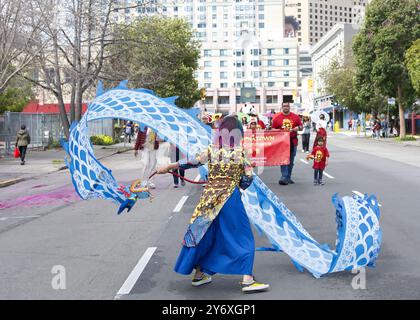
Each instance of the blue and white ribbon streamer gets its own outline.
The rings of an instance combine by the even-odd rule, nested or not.
[[[319,244],[304,228],[294,215],[262,181],[256,176],[251,186],[243,192],[242,198],[249,219],[258,230],[267,237],[274,249],[288,254],[295,266],[302,272],[305,268],[316,277],[329,273],[355,269],[368,266],[373,267],[380,251],[382,234],[379,222],[380,212],[375,196],[357,196],[341,198],[334,194],[333,201],[336,210],[337,230],[337,241],[335,250],[330,249],[326,244]],[[79,123],[72,125],[69,142],[63,144],[69,156],[67,162],[76,191],[84,200],[97,198],[108,199],[119,205],[127,201],[127,197],[113,176],[112,171],[103,166],[95,157],[88,135],[88,122],[108,118],[116,118],[133,121],[154,129],[160,137],[178,146],[181,151],[189,157],[195,157],[211,143],[211,134],[207,127],[200,122],[192,110],[188,111],[177,108],[174,104],[176,97],[164,98],[157,97],[152,91],[144,89],[128,89],[124,81],[119,87],[103,92],[101,83],[99,87],[98,94]]]

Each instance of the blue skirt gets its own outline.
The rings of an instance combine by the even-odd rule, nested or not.
[[[185,275],[191,274],[194,268],[199,266],[203,272],[212,275],[216,273],[242,275],[252,275],[255,249],[254,239],[249,220],[242,202],[240,191],[236,188],[234,192],[225,204],[209,228],[204,236],[196,247],[183,247],[174,268],[175,272]]]

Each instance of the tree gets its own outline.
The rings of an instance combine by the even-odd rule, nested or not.
[[[0,3],[0,94],[4,93],[10,84],[17,76],[21,72],[32,62],[38,49],[43,47],[45,42],[40,40],[39,35],[44,23],[36,13],[36,9],[31,1],[23,0],[1,0]],[[6,94],[7,96],[16,91],[14,88]],[[36,38],[41,42],[34,43]]]
[[[178,96],[176,103],[179,107],[190,108],[200,97],[198,83],[194,77],[194,72],[198,68],[199,50],[199,43],[193,39],[193,32],[186,21],[179,19],[173,19],[155,16],[143,18],[128,26],[121,26],[117,32],[117,37],[120,41],[110,46],[107,54],[112,57],[107,65],[105,74],[112,75],[114,81],[108,85],[113,85],[115,81],[128,80],[132,86],[147,88],[153,90],[159,95],[164,97],[173,96]],[[122,50],[123,54],[116,54]],[[109,81],[111,76],[107,76]]]
[[[404,60],[404,53],[420,35],[419,10],[416,0],[373,0],[367,8],[365,23],[361,31],[356,37],[353,47],[356,67],[356,77],[355,81],[359,99],[371,100],[372,96],[376,93],[386,96],[397,98],[400,121],[400,134],[402,138],[406,134],[404,113],[406,108],[414,102],[414,92]]]
[[[67,138],[71,121],[80,121],[82,114],[82,103],[92,94],[93,88],[99,78],[105,62],[110,57],[105,54],[107,46],[118,40],[114,35],[118,15],[129,7],[121,5],[122,1],[108,0],[26,0],[33,2],[37,10],[36,14],[45,22],[39,35],[35,40],[36,52],[32,65],[32,71],[24,70],[20,75],[53,95],[58,103],[61,120]],[[65,108],[65,101],[70,101],[70,120],[68,117]],[[128,8],[134,9],[149,3],[142,1]],[[41,46],[41,42],[48,45]]]
[[[355,73],[356,73],[351,52],[346,52],[343,59],[335,58],[329,66],[320,74],[325,84],[325,91],[329,94],[333,95],[335,100],[336,101],[345,106],[350,110],[356,112],[367,111],[363,108],[364,104],[359,104],[357,100],[357,91],[354,83]]]
[[[405,55],[405,61],[408,72],[414,89],[416,90],[417,97],[419,97],[420,95],[420,39],[417,39],[413,44],[407,51]]]

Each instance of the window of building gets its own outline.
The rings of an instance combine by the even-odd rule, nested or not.
[[[284,82],[284,87],[289,87],[290,85],[290,83],[288,82]]]
[[[289,53],[289,48],[284,48],[284,54],[288,55]]]
[[[211,83],[205,83],[204,86],[206,88],[211,88]]]
[[[218,104],[221,105],[225,105],[230,103],[230,97],[228,96],[219,96],[218,99]]]
[[[211,79],[212,75],[211,72],[204,72],[204,79]]]
[[[228,83],[224,82],[222,83],[220,83],[220,88],[228,88]]]
[[[269,56],[273,55],[274,49],[270,48],[268,49],[267,50],[267,55]]]
[[[268,82],[267,85],[269,87],[274,87],[275,86],[275,82]]]
[[[228,76],[227,72],[220,72],[220,79],[227,79],[228,77]]]
[[[243,76],[243,72],[241,71],[236,71],[235,73],[235,77],[239,79],[241,79]]]
[[[221,49],[220,52],[220,56],[228,56],[228,50],[226,49]]]
[[[267,95],[266,98],[266,103],[269,104],[277,104],[278,102],[278,96],[276,95]]]
[[[228,62],[224,60],[223,60],[221,61],[220,62],[220,67],[227,67],[228,66]]]
[[[265,25],[264,23],[259,23],[259,28],[262,29],[266,26]]]
[[[289,70],[285,70],[283,73],[284,78],[285,77],[289,77],[290,75],[290,71]]]
[[[211,55],[211,50],[204,50],[204,57],[210,57]]]
[[[288,66],[289,64],[289,59],[284,59],[283,61],[283,65]]]
[[[212,67],[212,62],[210,61],[204,61],[204,67]]]
[[[267,63],[268,66],[275,66],[275,60],[268,60]]]
[[[214,101],[213,96],[207,96],[205,102],[206,105],[213,105]],[[209,86],[208,88],[210,88]]]

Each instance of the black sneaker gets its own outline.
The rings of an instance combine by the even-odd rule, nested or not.
[[[294,184],[296,183],[292,180],[290,178],[288,183],[290,184]]]
[[[321,180],[317,183],[320,185],[324,186],[326,184]]]
[[[279,182],[280,185],[288,185],[289,183],[287,181],[281,180]]]
[[[183,186],[183,188],[186,184],[186,183],[183,179],[181,182],[181,186]]]
[[[179,188],[179,186],[180,185],[176,184],[175,183],[174,188]]]

